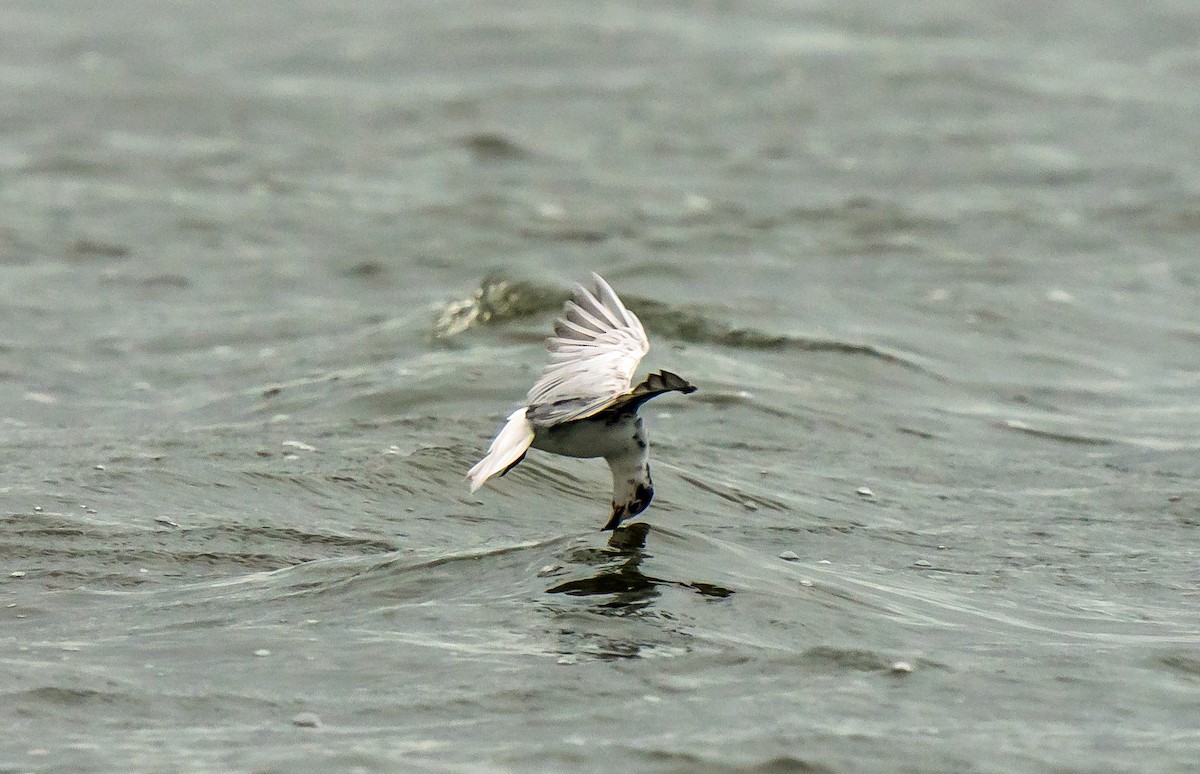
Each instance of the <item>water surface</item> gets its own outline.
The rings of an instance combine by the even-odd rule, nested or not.
[[[1197,16],[1186,2],[982,6],[959,2],[543,5],[539,3],[136,2],[100,13],[71,2],[9,2],[0,13],[0,687],[0,771],[945,771],[1185,771],[1200,763],[1199,556],[1200,192]],[[462,478],[538,373],[553,312],[589,271],[601,271],[643,320],[654,344],[646,367],[677,370],[701,390],[647,404],[657,498],[620,547],[607,545],[608,472],[601,463],[534,454],[504,479],[471,497]]]

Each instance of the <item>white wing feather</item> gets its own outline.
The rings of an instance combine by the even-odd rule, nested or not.
[[[563,314],[555,323],[555,335],[546,340],[551,362],[528,393],[529,419],[536,426],[545,426],[581,419],[596,413],[630,390],[632,377],[637,365],[649,350],[649,343],[642,325],[636,316],[626,308],[606,281],[597,274],[593,274],[594,287],[591,291],[581,285],[577,287],[574,298],[566,303]]]

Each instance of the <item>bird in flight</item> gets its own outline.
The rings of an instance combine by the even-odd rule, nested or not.
[[[650,348],[642,323],[622,302],[604,279],[595,273],[591,290],[579,284],[554,326],[554,335],[546,340],[551,360],[527,395],[527,405],[512,413],[490,446],[486,455],[468,471],[471,492],[477,491],[492,475],[502,476],[523,460],[529,448],[580,458],[604,457],[613,475],[612,515],[602,530],[615,530],[623,521],[645,511],[654,494],[649,468],[649,449],[639,409],[647,400],[668,392],[693,393],[697,388],[668,370],[650,374],[639,384],[631,387],[634,370]]]

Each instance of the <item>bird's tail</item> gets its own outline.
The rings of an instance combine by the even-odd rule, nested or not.
[[[486,455],[469,470],[470,492],[475,492],[490,478],[498,473],[502,475],[523,458],[534,438],[534,430],[526,415],[527,408],[521,408],[510,415],[506,423],[491,444]]]

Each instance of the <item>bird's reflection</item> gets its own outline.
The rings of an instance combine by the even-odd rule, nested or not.
[[[576,562],[599,568],[598,572],[588,577],[564,582],[547,589],[547,593],[586,597],[603,595],[612,597],[597,605],[597,611],[613,615],[629,615],[649,607],[661,594],[660,587],[666,586],[686,589],[708,597],[726,597],[732,594],[732,590],[712,584],[697,582],[672,581],[647,575],[641,571],[641,563],[650,556],[645,549],[646,538],[650,530],[650,524],[635,522],[614,530],[606,549],[584,549],[574,552],[571,558]]]

